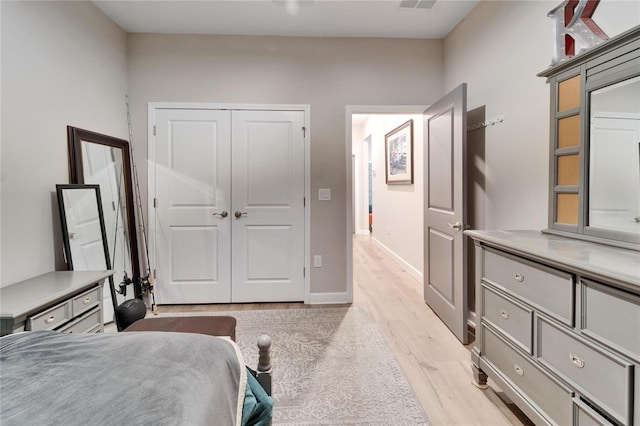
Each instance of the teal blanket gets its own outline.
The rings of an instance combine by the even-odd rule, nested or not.
[[[247,382],[242,417],[242,425],[270,426],[271,422],[273,409],[273,400],[265,391],[254,376],[252,370],[247,367]]]

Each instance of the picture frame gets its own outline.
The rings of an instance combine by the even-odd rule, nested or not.
[[[389,132],[385,136],[385,172],[386,184],[414,184],[413,163],[413,120],[411,119]]]

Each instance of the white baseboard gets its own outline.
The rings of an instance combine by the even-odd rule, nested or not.
[[[386,253],[397,263],[402,267],[412,276],[418,280],[418,281],[423,282],[423,273],[418,270],[386,246],[374,237],[373,236],[372,240],[376,245]]]
[[[368,230],[357,230],[356,234],[359,235],[370,235],[370,231]]]
[[[307,304],[348,304],[353,302],[352,298],[349,297],[347,292],[336,292],[332,293],[310,293],[307,301],[304,302]]]

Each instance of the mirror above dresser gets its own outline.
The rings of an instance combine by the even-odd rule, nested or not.
[[[551,87],[549,228],[546,232],[634,249],[640,251],[640,25],[589,51],[557,65],[539,74],[546,78]]]

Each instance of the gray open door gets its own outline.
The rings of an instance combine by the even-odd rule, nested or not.
[[[424,297],[426,302],[459,339],[465,345],[469,340],[467,326],[468,306],[465,238],[463,234],[466,222],[466,82],[424,111],[424,133],[427,143],[425,147],[424,242],[425,264],[424,279]]]

